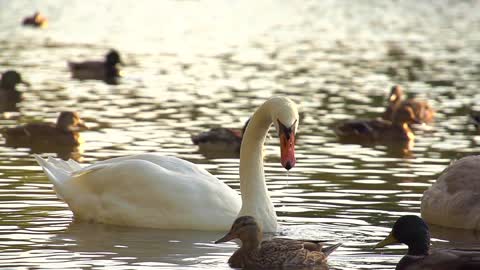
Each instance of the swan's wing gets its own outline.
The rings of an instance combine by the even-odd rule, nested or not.
[[[194,166],[190,162],[171,157],[148,155],[141,158],[126,157],[97,163],[76,171],[72,173],[72,181],[69,181],[69,187],[63,189],[62,196],[78,218],[113,224],[171,229],[186,229],[219,230],[228,229],[241,208],[241,200],[237,192],[204,170]]]
[[[100,170],[113,166],[113,164],[106,163],[104,164],[94,164],[84,168],[81,168],[71,173],[72,177],[79,177],[86,174]]]

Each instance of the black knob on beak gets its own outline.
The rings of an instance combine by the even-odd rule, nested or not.
[[[293,167],[291,163],[290,162],[289,160],[285,165],[285,169],[288,170],[289,170]]]

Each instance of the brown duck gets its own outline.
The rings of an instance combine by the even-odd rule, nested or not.
[[[394,114],[393,120],[389,121],[380,119],[360,120],[349,120],[339,124],[335,127],[334,131],[341,141],[357,143],[387,143],[408,142],[414,140],[414,135],[409,126],[409,124],[415,123],[419,123],[412,108],[409,106],[405,106],[397,109]]]
[[[0,112],[11,111],[17,111],[16,104],[21,101],[21,93],[16,88],[16,84],[23,84],[28,85],[30,84],[21,79],[21,75],[17,72],[13,70],[8,70],[2,74],[0,81]]]
[[[320,243],[316,242],[311,242],[300,240],[295,240],[283,238],[279,238],[262,242],[262,233],[254,218],[250,216],[242,216],[235,220],[229,232],[223,237],[214,243],[226,242],[237,238],[241,240],[242,244],[240,248],[231,256],[228,262],[231,267],[236,268],[242,268],[246,267],[253,268],[270,268],[288,266],[316,266],[316,269],[329,269],[326,263],[328,255],[338,248],[342,244],[337,244],[323,249]]]
[[[41,145],[45,145],[53,147],[66,146],[76,146],[81,144],[81,141],[79,131],[87,129],[87,127],[76,112],[71,112],[65,111],[60,113],[58,118],[56,124],[50,123],[31,123],[21,126],[10,128],[6,128],[0,131],[6,140],[6,145],[14,147],[29,147]]]
[[[42,15],[37,11],[31,16],[25,17],[22,23],[23,25],[28,26],[43,28],[47,27],[48,23],[48,22],[47,18]]]
[[[435,112],[431,106],[425,101],[421,101],[413,99],[404,99],[404,95],[402,87],[398,85],[394,85],[391,89],[390,95],[388,101],[388,105],[384,113],[382,118],[386,120],[393,120],[394,115],[395,111],[406,106],[410,106],[414,112],[417,120],[423,123],[429,123],[433,122],[435,116]]]
[[[216,128],[213,128],[210,130],[191,137],[192,142],[199,147],[199,152],[203,154],[204,156],[214,158],[238,158],[240,154],[240,148],[244,131],[245,131],[249,121],[248,119],[241,130],[220,127]]]
[[[109,84],[117,84],[118,80],[121,76],[121,73],[118,67],[122,62],[120,55],[117,51],[112,49],[107,53],[105,57],[105,61],[96,61],[74,62],[68,62],[68,65],[72,74],[72,78],[75,78],[81,80],[102,80]]]

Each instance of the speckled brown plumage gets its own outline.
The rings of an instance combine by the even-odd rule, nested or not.
[[[412,108],[418,121],[425,123],[429,123],[433,122],[435,116],[435,112],[431,106],[425,101],[421,101],[413,99],[404,99],[404,93],[402,87],[398,85],[392,87],[390,95],[388,101],[388,105],[384,113],[382,118],[389,121],[393,120],[394,114],[398,109],[408,106]]]
[[[228,262],[231,267],[238,268],[267,268],[287,266],[316,266],[316,269],[329,269],[326,263],[328,255],[341,245],[339,244],[323,249],[319,243],[309,242],[301,240],[295,240],[283,238],[279,238],[262,242],[262,234],[254,218],[250,216],[243,216],[236,219],[229,233],[215,243],[225,242],[233,239],[238,238],[242,241],[242,245],[230,258]]]

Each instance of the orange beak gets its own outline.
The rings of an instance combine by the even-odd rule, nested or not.
[[[280,140],[281,162],[282,166],[287,170],[289,170],[294,167],[296,163],[295,154],[295,133],[294,129],[295,123],[290,128],[286,128],[283,124],[279,122],[279,127],[280,131],[279,134]]]

